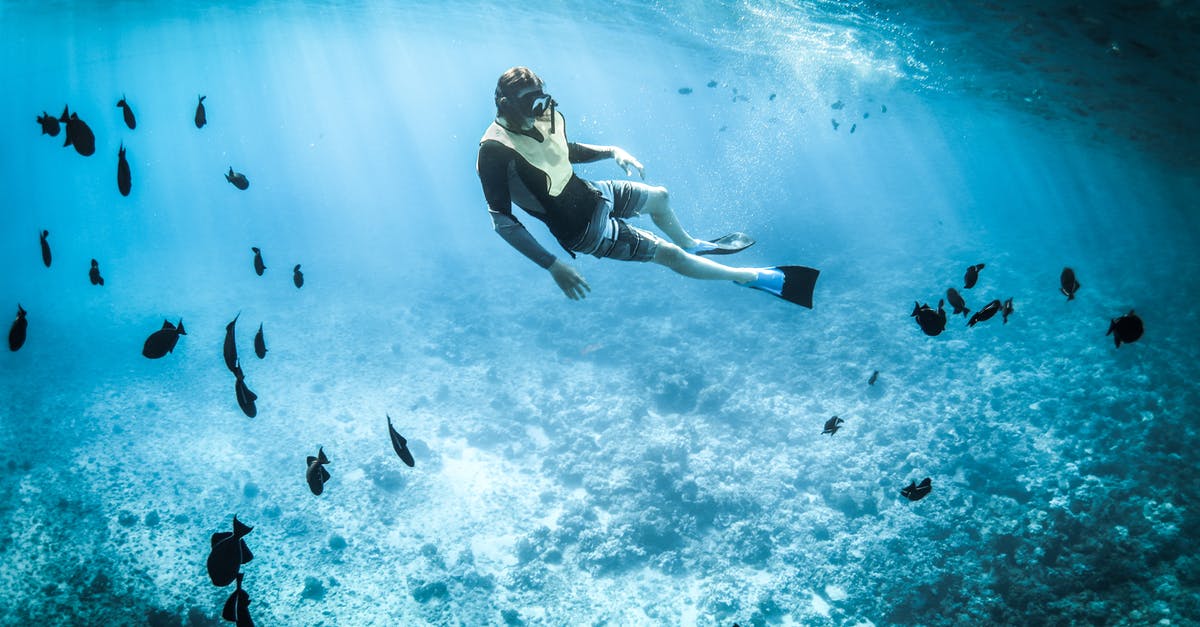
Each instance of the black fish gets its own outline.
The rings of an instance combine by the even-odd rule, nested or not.
[[[58,119],[50,115],[44,111],[42,116],[38,117],[37,120],[42,128],[42,134],[47,134],[53,137],[58,135],[60,131],[60,124]]]
[[[145,341],[142,353],[145,357],[152,359],[160,358],[173,351],[181,335],[187,335],[181,319],[177,327],[165,320],[161,329],[151,334]]]
[[[1000,300],[996,299],[990,302],[981,309],[971,316],[968,322],[968,327],[973,327],[979,322],[985,321],[991,318],[1003,308],[1003,304]]]
[[[928,304],[922,305],[914,301],[914,309],[910,316],[915,318],[917,323],[925,334],[929,336],[937,336],[944,330],[947,317],[944,307],[944,300],[940,300],[938,308],[935,312]]]
[[[253,627],[253,622],[250,616],[248,608],[250,601],[248,594],[243,590],[242,585],[244,574],[239,572],[236,578],[237,586],[235,592],[229,596],[224,606],[222,613],[222,618],[226,621],[235,623],[236,627]]]
[[[267,350],[265,343],[262,324],[260,322],[260,326],[254,338],[254,347],[257,357],[261,359],[265,357]]]
[[[914,481],[900,491],[900,494],[911,501],[917,501],[923,498],[931,492],[931,479],[927,477],[918,484]]]
[[[833,130],[837,131],[840,125],[838,121],[835,119],[831,119]]]
[[[387,415],[389,434],[393,448],[396,453],[408,467],[413,467],[415,463],[414,459],[410,451],[407,447],[407,441],[393,427],[390,419],[390,415]]]
[[[257,275],[262,276],[266,267],[264,264],[261,254],[261,250],[257,247],[252,247],[252,251],[254,252],[254,268]]]
[[[1006,324],[1009,316],[1014,312],[1012,297],[1003,302],[1002,309],[1002,320],[1004,324]]]
[[[978,279],[978,274],[980,270],[984,269],[985,264],[980,264],[970,266],[966,269],[964,280],[964,289],[970,289],[975,285]]]
[[[693,92],[692,88],[688,87],[682,87],[677,90],[679,94],[683,95],[687,95],[692,93]]]
[[[92,285],[104,286],[104,280],[99,271],[97,260],[93,259],[91,261],[91,267],[89,271],[89,279]]]
[[[301,288],[304,282],[304,278],[302,273],[300,270],[301,264],[296,264],[294,268],[293,282],[297,288]]]
[[[1074,271],[1069,267],[1065,267],[1060,276],[1060,292],[1066,296],[1068,301],[1073,300],[1077,291],[1081,286],[1076,279]]]
[[[856,131],[857,125],[856,123],[853,123],[849,132],[852,134]]]
[[[229,171],[225,176],[228,181],[240,190],[246,190],[249,185],[248,179],[241,173],[235,173],[231,166]]]
[[[1131,343],[1141,338],[1144,332],[1144,326],[1142,321],[1132,309],[1129,313],[1115,319],[1111,320],[1107,335],[1113,336],[1116,348],[1119,348],[1122,343]]]
[[[825,422],[822,434],[830,434],[831,436],[836,433],[844,422],[845,421],[837,416],[834,416]]]
[[[240,312],[234,320],[227,324],[223,347],[223,356],[226,364],[231,373],[237,374],[238,359],[235,338],[235,323],[240,316]]]
[[[223,587],[235,581],[239,573],[241,565],[247,563],[253,559],[253,555],[243,539],[254,528],[239,522],[235,514],[233,521],[233,532],[224,532],[214,533],[211,538],[211,552],[207,559],[207,570],[213,584],[219,587]]]
[[[964,299],[962,297],[955,288],[952,287],[947,290],[947,299],[954,309],[953,314],[961,314],[965,317],[970,313],[970,309],[966,307]]]
[[[116,105],[118,107],[122,109],[124,121],[126,125],[130,130],[134,130],[136,127],[136,122],[134,114],[128,104],[124,95],[123,95]]]
[[[207,121],[205,108],[203,102],[207,96],[199,96],[198,104],[196,109],[194,121],[197,128],[201,128],[206,125]]]
[[[716,80],[711,80],[706,84],[708,88],[713,88],[717,87],[718,83]]]
[[[330,474],[324,469],[324,465],[330,462],[323,452],[323,448],[319,448],[319,453],[317,457],[307,456],[306,480],[310,489],[314,495],[320,495],[323,491],[324,483],[330,478]]]
[[[256,416],[257,410],[255,402],[258,398],[256,394],[249,389],[246,384],[244,378],[244,374],[238,361],[233,370],[236,378],[235,385],[235,395],[240,408],[247,416],[252,418]]]
[[[879,371],[875,370],[869,379],[868,382],[869,385],[874,385],[877,381],[879,373]]]
[[[117,180],[119,192],[124,196],[128,196],[131,190],[131,173],[129,164],[126,158],[126,151],[123,146],[123,141],[119,148],[117,174]]]
[[[841,110],[846,105],[840,100],[837,101],[831,105],[831,109],[836,110]]]
[[[40,242],[42,259],[44,264],[48,269],[51,265],[51,251],[47,239],[49,234],[48,230],[43,230],[40,235]]]
[[[89,156],[95,153],[95,136],[89,126],[75,113],[68,114],[68,108],[64,107],[64,112],[60,119],[66,126],[64,147],[73,145],[78,153],[83,156]]]
[[[11,327],[8,340],[10,351],[16,351],[20,349],[26,341],[27,329],[26,311],[18,304],[18,310],[14,321]]]

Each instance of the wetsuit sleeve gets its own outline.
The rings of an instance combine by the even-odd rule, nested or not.
[[[549,268],[557,258],[545,249],[513,215],[508,180],[508,167],[511,157],[503,146],[486,141],[480,148],[477,161],[477,169],[495,231],[514,248],[543,268]]]
[[[568,142],[568,155],[570,163],[589,163],[612,157],[612,152],[610,147],[602,147],[572,142]]]

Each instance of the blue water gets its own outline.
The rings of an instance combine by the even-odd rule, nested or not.
[[[743,3],[389,3],[0,3],[0,179],[6,192],[0,227],[0,311],[28,310],[28,342],[0,358],[0,599],[0,625],[216,625],[231,588],[214,588],[204,570],[211,535],[243,520],[255,558],[241,568],[258,625],[731,625],[1200,624],[1200,519],[1196,289],[1200,283],[1197,39],[1200,11],[1194,3],[840,3],[780,1]],[[822,269],[812,311],[726,283],[692,282],[661,267],[582,258],[571,262],[593,287],[585,302],[566,300],[548,276],[493,234],[473,165],[498,74],[526,64],[546,79],[575,141],[624,147],[646,165],[646,181],[667,187],[682,222],[697,237],[746,230],[760,243],[726,262],[745,265],[804,264]],[[935,303],[953,285],[975,310],[993,298],[1014,298],[1014,316],[926,337],[909,316],[914,300]],[[85,158],[40,132],[34,117],[67,104],[95,130],[97,153]],[[220,353],[225,325],[238,314],[237,345],[260,412],[252,420],[241,413]],[[141,342],[167,318],[188,328],[172,355],[153,361],[140,356]],[[1145,337],[1118,349],[1105,334],[1111,319],[1133,309],[1145,320]],[[323,495],[308,492],[303,461],[321,446],[332,461]],[[388,445],[385,414],[408,439],[417,466],[404,467]],[[133,192],[122,198],[113,180],[119,144],[131,160]],[[1072,266],[1083,286],[1072,303],[1057,292],[1061,268]],[[928,475],[934,491],[918,503],[900,498],[899,488]],[[586,178],[623,178],[615,163],[579,166]],[[49,229],[54,263],[43,267],[35,234]],[[966,266],[987,263],[976,288],[961,289]],[[114,103],[125,94],[138,118],[129,131]],[[250,340],[262,322],[269,354],[255,359]],[[230,166],[251,180],[245,192],[222,180]],[[207,127],[192,124],[197,96],[206,95]],[[89,259],[98,259],[106,285],[88,284]],[[267,273],[253,274],[251,245],[262,248]],[[846,421],[834,437],[819,434],[834,414]],[[532,233],[555,251],[546,229],[529,217]],[[297,291],[289,269],[300,263],[307,283]]]

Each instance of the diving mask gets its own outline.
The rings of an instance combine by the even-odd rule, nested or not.
[[[551,96],[540,90],[531,92],[521,97],[517,100],[518,108],[522,115],[533,118],[540,118],[548,109],[552,108],[555,104]]]

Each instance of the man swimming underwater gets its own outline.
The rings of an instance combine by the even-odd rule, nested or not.
[[[514,67],[501,74],[495,90],[496,117],[481,139],[476,166],[495,230],[513,247],[550,273],[558,286],[571,300],[583,299],[591,289],[581,274],[541,246],[512,213],[512,203],[546,224],[552,234],[573,259],[577,252],[610,259],[658,263],[692,279],[725,280],[768,292],[811,309],[812,291],[819,271],[800,266],[757,268],[731,267],[706,259],[706,255],[737,253],[755,242],[739,232],[709,242],[691,237],[681,225],[669,204],[668,190],[632,180],[589,181],[576,177],[571,164],[592,162],[611,157],[630,175],[635,168],[644,179],[643,165],[622,148],[568,142],[565,132],[565,120],[552,97],[544,91],[543,80],[526,67]],[[671,242],[629,224],[625,220],[646,213]]]

